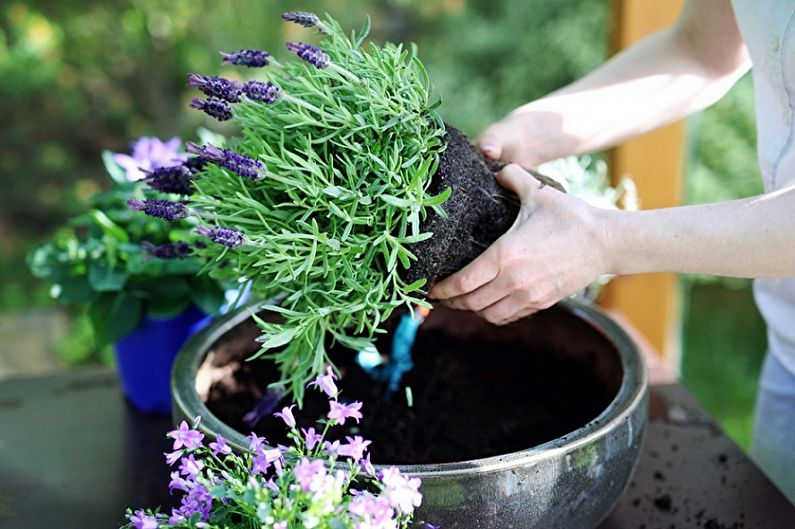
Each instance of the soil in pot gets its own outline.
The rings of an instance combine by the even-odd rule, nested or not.
[[[332,347],[331,356],[344,375],[339,384],[344,401],[362,400],[364,419],[359,425],[350,420],[336,432],[340,435],[360,435],[373,441],[373,462],[384,464],[413,464],[463,461],[520,451],[566,435],[596,418],[610,404],[620,383],[620,366],[609,341],[572,316],[561,325],[562,314],[554,310],[537,315],[531,328],[524,322],[501,328],[488,326],[488,332],[466,333],[483,324],[474,316],[448,311],[448,322],[433,321],[437,310],[418,334],[414,349],[415,368],[404,377],[404,386],[410,387],[414,402],[410,408],[403,390],[387,398],[385,385],[376,382],[355,363],[355,353],[342,347]],[[244,434],[253,431],[241,418],[253,408],[267,386],[279,377],[271,362],[243,360],[258,348],[253,339],[258,333],[254,325],[246,323],[230,341],[215,346],[203,369],[223,369],[224,374],[211,385],[205,404],[221,420]],[[294,411],[300,426],[308,427],[328,412],[328,400],[318,390],[306,392],[303,409]],[[271,444],[286,443],[284,424],[267,415],[253,429],[258,435],[265,436]],[[389,351],[388,335],[378,344],[381,351]],[[572,332],[538,333],[544,329],[566,328]]]
[[[450,125],[446,125],[447,132],[446,137],[447,146],[440,156],[439,167],[428,189],[429,194],[438,195],[448,188],[452,189],[451,197],[442,205],[448,218],[442,218],[430,209],[421,226],[421,231],[434,233],[433,238],[411,245],[411,250],[419,259],[407,270],[403,270],[401,276],[409,283],[424,277],[429,285],[459,270],[478,256],[511,227],[518,215],[520,204],[518,197],[498,184],[494,174],[502,168],[503,164],[489,160],[473,145],[463,133]],[[532,171],[534,177],[562,191],[562,186],[554,180]]]

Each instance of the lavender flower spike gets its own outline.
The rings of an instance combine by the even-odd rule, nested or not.
[[[178,259],[184,259],[190,255],[190,245],[184,242],[167,243],[156,245],[144,240],[141,245],[149,257],[167,260]]]
[[[192,183],[193,174],[189,168],[183,164],[183,165],[168,167],[162,167],[150,172],[144,181],[153,189],[166,193],[172,193],[184,195],[189,195],[193,193]]]
[[[226,149],[221,149],[211,145],[203,146],[199,146],[194,143],[190,142],[186,145],[186,150],[191,153],[196,154],[207,161],[228,169],[241,176],[256,180],[262,177],[265,171],[265,166],[260,162]]]
[[[206,100],[202,100],[198,98],[193,98],[190,104],[190,107],[198,110],[201,110],[210,116],[215,118],[220,121],[226,121],[232,118],[233,114],[231,106],[227,101],[214,97],[210,97]]]
[[[281,97],[282,93],[280,87],[270,82],[250,81],[243,86],[243,90],[249,99],[270,104],[277,102]]]
[[[318,26],[320,23],[319,17],[314,13],[302,11],[298,11],[294,12],[287,12],[282,14],[282,18],[286,21],[293,22],[307,28]]]
[[[299,42],[287,42],[286,47],[288,50],[294,53],[307,62],[320,69],[327,68],[331,63],[329,55],[315,46]]]
[[[220,52],[224,61],[236,65],[251,67],[265,67],[273,61],[272,55],[262,50],[244,49],[228,53]]]
[[[209,228],[205,226],[199,226],[196,231],[200,235],[207,237],[216,243],[228,247],[226,248],[235,249],[245,243],[245,235],[238,230],[231,228],[217,227]]]
[[[189,85],[198,89],[206,95],[211,97],[215,97],[231,103],[236,103],[240,101],[242,97],[242,84],[236,81],[232,81],[221,77],[205,76],[191,73],[188,77]]]
[[[182,203],[159,199],[146,199],[142,201],[138,200],[128,200],[129,207],[136,211],[142,211],[148,215],[164,219],[170,221],[178,221],[186,218],[189,213],[187,207]]]

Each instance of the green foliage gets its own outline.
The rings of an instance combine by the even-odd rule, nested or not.
[[[34,275],[51,283],[51,295],[63,303],[87,306],[97,344],[101,346],[114,342],[135,329],[144,314],[155,317],[171,317],[195,304],[208,313],[216,312],[223,300],[223,292],[219,284],[205,277],[196,277],[204,264],[203,259],[195,256],[177,260],[156,259],[149,256],[142,243],[159,244],[193,238],[190,223],[171,224],[165,221],[135,214],[127,204],[127,199],[142,199],[144,183],[140,182],[126,182],[120,168],[109,156],[105,156],[108,171],[116,179],[111,190],[92,197],[89,210],[75,217],[48,242],[37,247],[29,254],[28,263]]]
[[[414,50],[394,44],[361,46],[370,25],[348,37],[333,18],[324,22],[330,34],[320,44],[331,59],[331,66],[319,69],[298,59],[266,68],[263,75],[282,89],[282,99],[272,104],[248,100],[235,107],[234,123],[241,128],[241,138],[228,142],[237,152],[264,163],[267,173],[255,181],[211,163],[195,181],[197,192],[188,203],[203,219],[244,232],[247,243],[233,251],[215,244],[197,252],[216,261],[211,272],[214,277],[233,279],[241,276],[251,280],[254,293],[265,300],[281,296],[279,307],[272,307],[285,321],[278,323],[259,322],[263,330],[261,354],[269,353],[281,368],[282,380],[300,400],[305,384],[328,364],[326,343],[330,338],[356,349],[367,345],[382,321],[398,306],[428,305],[418,296],[423,281],[407,284],[399,275],[416,259],[409,246],[432,236],[418,229],[428,207],[438,209],[448,194],[429,196],[426,192],[443,146],[444,127],[430,98],[428,77]]]

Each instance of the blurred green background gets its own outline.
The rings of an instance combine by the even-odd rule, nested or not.
[[[306,9],[334,14],[346,27],[357,27],[368,13],[373,17],[373,39],[416,42],[443,103],[444,118],[472,135],[514,107],[564,85],[598,65],[605,57],[609,22],[607,0],[354,0],[305,1],[237,0],[222,2],[177,0],[32,0],[0,3],[0,272],[0,377],[47,370],[55,357],[61,365],[80,365],[111,361],[110,350],[98,351],[86,321],[77,310],[53,307],[46,286],[33,280],[24,263],[24,254],[107,183],[99,157],[103,148],[127,153],[130,141],[142,135],[193,139],[197,126],[216,126],[186,107],[191,96],[184,80],[188,72],[221,73],[218,51],[253,47],[280,51],[284,40],[306,34],[304,29],[280,22],[279,14],[285,10]],[[740,445],[748,445],[756,382],[765,345],[763,325],[754,306],[748,281],[687,277],[681,282],[685,293],[683,379]],[[703,202],[751,195],[762,191],[756,164],[751,80],[744,78],[722,102],[690,121],[688,203]]]

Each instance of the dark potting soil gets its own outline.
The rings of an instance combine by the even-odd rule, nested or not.
[[[502,343],[498,346],[477,337],[465,340],[452,339],[443,329],[430,329],[419,334],[414,349],[415,368],[404,377],[403,384],[411,389],[414,405],[409,407],[404,387],[390,398],[385,398],[385,385],[376,382],[354,362],[354,352],[343,348],[332,348],[332,358],[343,374],[340,386],[343,401],[362,401],[364,418],[360,425],[350,420],[331,437],[345,442],[344,435],[360,435],[372,441],[373,462],[384,464],[412,464],[462,461],[509,453],[533,447],[576,430],[598,416],[608,405],[615,393],[598,382],[592,367],[581,361],[553,354],[551,350],[533,350],[519,343]],[[278,375],[270,361],[242,361],[256,349],[236,351],[237,358],[215,358],[214,364],[229,370],[224,379],[211,386],[207,407],[221,420],[244,434],[252,431],[242,419]],[[305,395],[303,409],[294,411],[300,427],[312,426],[328,412],[328,399],[318,391],[310,389]],[[286,443],[285,428],[281,421],[267,415],[252,429],[271,443]],[[289,403],[286,399],[277,409]]]
[[[498,184],[494,174],[502,168],[503,164],[489,160],[468,139],[462,132],[447,124],[446,148],[440,156],[439,167],[428,189],[429,194],[436,195],[448,188],[452,189],[452,195],[442,206],[448,217],[443,219],[430,209],[427,217],[421,224],[421,231],[434,233],[432,238],[412,245],[410,249],[418,258],[409,269],[401,271],[401,275],[408,283],[424,277],[427,281],[426,287],[459,270],[478,256],[512,226],[518,215],[520,204],[518,197]],[[534,176],[547,184],[562,190],[561,186],[553,180],[533,172]]]

